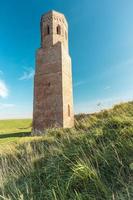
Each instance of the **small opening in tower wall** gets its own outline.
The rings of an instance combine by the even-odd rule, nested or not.
[[[47,26],[45,26],[44,32],[45,36],[50,34],[50,28],[48,24]]]
[[[47,26],[47,33],[49,36],[50,32],[50,28],[48,24]]]
[[[61,28],[59,24],[57,27],[57,31],[56,29],[58,35],[61,35]]]
[[[70,105],[68,103],[68,116],[69,118],[71,114],[70,111]]]

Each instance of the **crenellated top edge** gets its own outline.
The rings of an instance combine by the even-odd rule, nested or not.
[[[41,21],[49,20],[53,18],[54,16],[55,19],[62,18],[62,19],[65,23],[68,28],[68,24],[66,18],[64,14],[56,11],[54,10],[52,10],[48,12],[43,14],[41,18]]]

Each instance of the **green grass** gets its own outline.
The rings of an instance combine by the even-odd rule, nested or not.
[[[69,129],[54,129],[48,130],[48,133],[42,136],[31,137],[30,134],[30,127],[31,121],[29,120],[24,121],[0,122],[0,130],[2,137],[0,140],[5,140],[0,152],[0,199],[15,200],[97,200],[129,200],[133,200],[133,116],[133,102],[117,105],[112,109],[91,115],[82,114],[75,117],[75,128]],[[12,133],[19,137],[10,137]],[[21,137],[23,133],[30,135],[23,135],[25,137]],[[6,126],[1,123],[5,122]],[[9,141],[13,139],[13,143]]]
[[[31,129],[31,123],[32,123],[30,119],[21,119],[17,120],[0,120],[0,145],[7,145],[7,143],[9,144],[11,142],[16,142],[20,140],[20,138],[25,136],[25,137],[29,135],[30,135]]]
[[[1,134],[5,133],[4,134],[13,132],[14,133],[22,132],[26,130],[27,131],[29,131],[29,128],[31,128],[31,119],[18,119],[16,120],[0,120],[0,134]]]

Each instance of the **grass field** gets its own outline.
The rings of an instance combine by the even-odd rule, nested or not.
[[[31,120],[16,120],[0,121],[0,199],[13,200],[111,200],[133,200],[133,102],[117,105],[112,109],[100,112],[100,113],[89,115],[82,114],[75,117],[75,127],[71,129],[49,129],[47,134],[40,136],[30,136],[31,126]]]
[[[23,136],[23,138],[24,140],[24,137],[29,136],[31,131],[31,120],[29,119],[20,119],[18,120],[0,120],[0,145],[4,145],[4,146],[9,144],[11,142],[17,142],[21,140]]]

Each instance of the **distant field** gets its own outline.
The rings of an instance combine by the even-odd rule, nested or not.
[[[21,139],[21,137],[25,137],[29,135],[30,135],[31,130],[31,126],[32,120],[30,119],[19,119],[17,120],[0,120],[0,145],[3,144],[5,145],[6,144],[10,142],[15,142]]]

